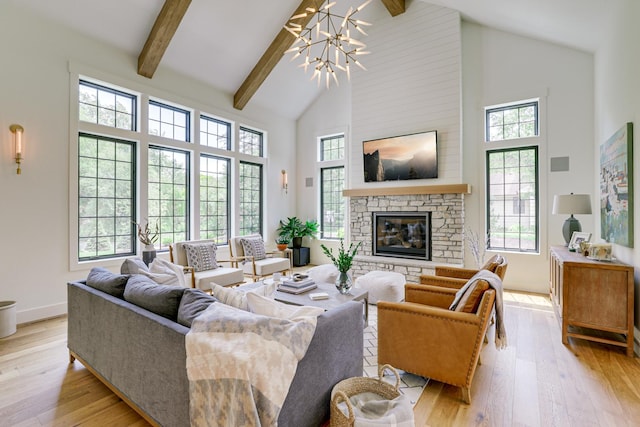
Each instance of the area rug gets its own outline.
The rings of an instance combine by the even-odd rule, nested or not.
[[[377,337],[377,306],[370,304],[369,307],[368,326],[364,330],[364,359],[363,364],[365,377],[378,378],[377,347],[378,342]],[[428,379],[399,370],[397,370],[400,375],[400,390],[404,395],[408,397],[412,404],[415,405],[428,381]],[[395,384],[395,376],[387,370],[383,378],[387,382]]]

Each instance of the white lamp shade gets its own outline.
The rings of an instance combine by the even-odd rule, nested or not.
[[[586,194],[571,194],[569,195],[554,195],[552,214],[592,214],[591,206],[590,195]]]

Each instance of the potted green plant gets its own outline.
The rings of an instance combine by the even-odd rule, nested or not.
[[[289,238],[284,236],[280,236],[275,239],[278,251],[284,251],[288,246],[290,242]]]
[[[293,248],[299,248],[302,246],[302,238],[305,237],[315,238],[318,232],[319,224],[314,220],[307,220],[306,222],[302,222],[299,218],[294,216],[295,217],[288,217],[286,221],[280,220],[280,225],[277,231],[280,237],[286,238],[293,242]]]
[[[320,245],[325,255],[329,257],[338,270],[339,274],[335,284],[340,293],[344,294],[348,293],[352,286],[352,280],[348,273],[351,268],[354,256],[356,255],[357,250],[361,244],[359,241],[357,244],[351,243],[347,250],[344,249],[344,243],[343,239],[340,239],[340,247],[338,251],[338,255],[334,256],[332,249],[328,248],[323,244]]]

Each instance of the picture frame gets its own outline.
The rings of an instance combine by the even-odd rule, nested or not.
[[[571,239],[568,245],[569,250],[576,250],[580,247],[580,243],[583,242],[589,242],[589,241],[591,237],[591,233],[585,232],[573,232]]]
[[[633,248],[634,244],[634,227],[633,220],[634,216],[633,161],[633,123],[629,122],[624,125],[605,142],[600,145],[600,198],[601,236],[605,241]]]

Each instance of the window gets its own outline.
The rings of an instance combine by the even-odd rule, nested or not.
[[[136,126],[136,96],[117,90],[81,80],[79,84],[79,120],[111,127],[130,130],[135,130]]]
[[[226,150],[231,150],[231,123],[216,119],[204,116],[200,116],[200,144]]]
[[[538,184],[538,147],[522,147],[487,151],[486,163],[487,171],[487,218],[489,242],[488,249],[528,252],[538,251],[539,243]]]
[[[226,244],[229,238],[230,220],[229,186],[230,168],[230,160],[223,158],[204,154],[200,156],[200,239],[211,239],[215,240],[217,244]]]
[[[82,261],[120,255],[130,255],[135,254],[134,226],[132,222],[135,218],[135,154],[134,143],[125,141],[81,133],[78,142],[78,258]]]
[[[188,225],[189,221],[189,189],[188,185],[189,169],[189,153],[173,149],[157,147],[149,147],[148,174],[148,202],[149,224],[153,225],[158,223],[160,227],[160,235],[156,246],[160,249],[167,249],[172,243],[189,239]]]
[[[486,141],[498,141],[519,138],[533,137],[538,135],[538,100],[534,101],[486,108]]]
[[[186,142],[190,142],[189,121],[190,115],[189,111],[167,105],[154,101],[149,101],[149,134]]]
[[[262,234],[262,165],[258,164],[240,161],[240,191],[239,195],[240,201],[239,205],[240,235],[245,235],[257,233]]]
[[[344,163],[345,150],[344,143],[344,135],[337,135],[320,139],[320,173],[321,191],[320,195],[321,233],[321,237],[327,239],[335,239],[344,237],[345,207],[345,200],[342,193],[344,188],[344,180],[345,176]]]
[[[238,149],[240,153],[261,157],[263,156],[263,135],[261,132],[241,127],[240,126],[239,133],[239,144]]]

